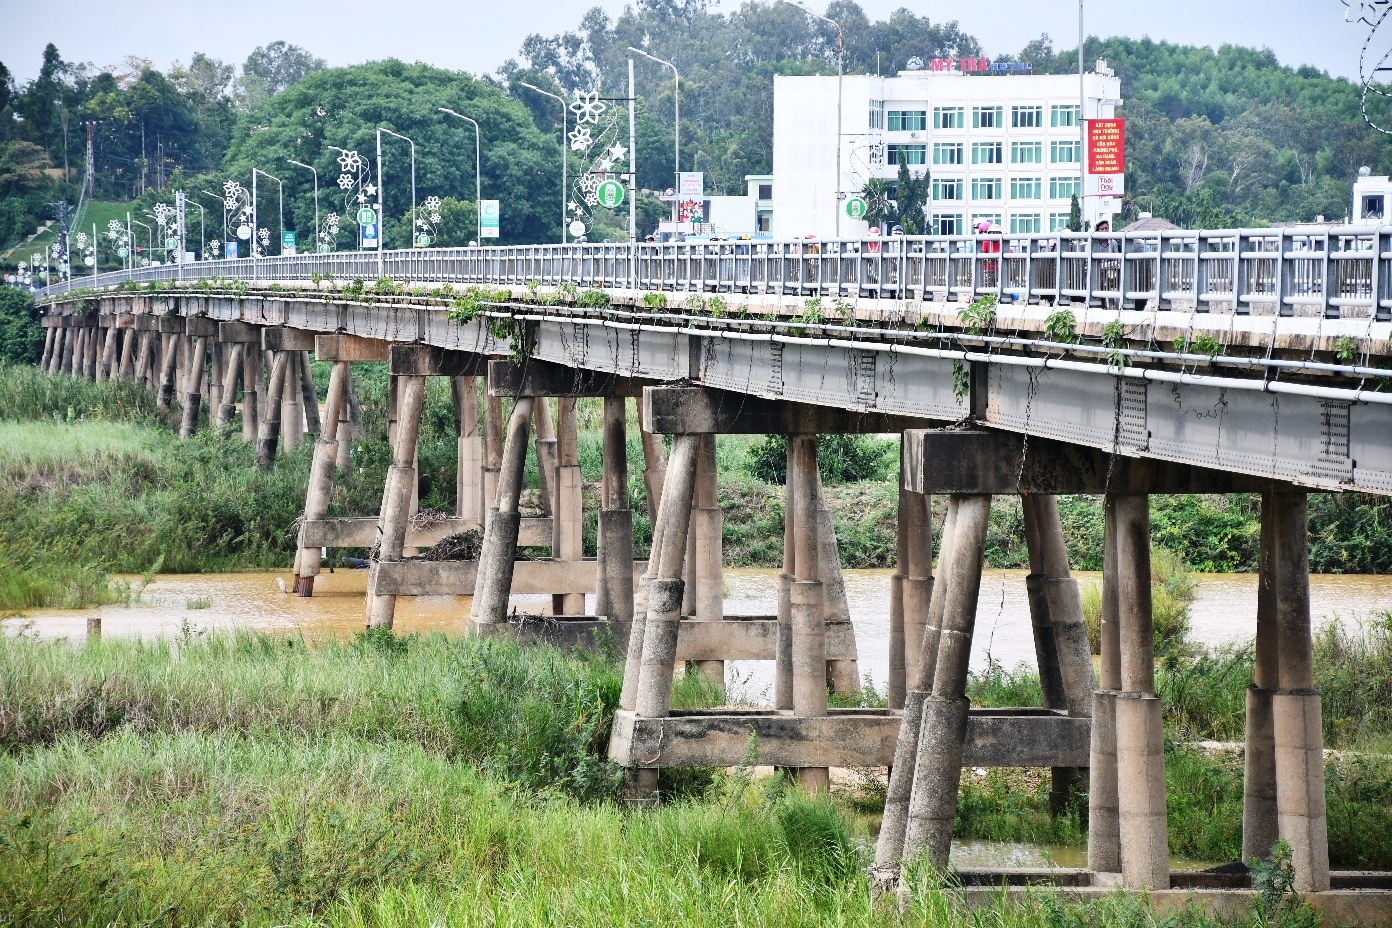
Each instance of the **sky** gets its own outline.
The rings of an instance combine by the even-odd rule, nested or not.
[[[623,10],[623,0],[510,0],[502,3],[479,0],[410,3],[356,0],[243,0],[233,3],[151,0],[135,5],[89,0],[64,0],[61,16],[45,4],[10,1],[0,15],[0,58],[22,83],[37,75],[43,47],[52,40],[66,60],[105,66],[132,55],[148,58],[162,69],[175,60],[187,61],[196,50],[239,65],[253,48],[279,39],[302,46],[336,66],[390,57],[476,73],[491,72],[516,53],[527,33],[551,34],[575,28],[586,9],[599,4],[613,15]],[[1154,0],[1087,0],[1088,35],[1141,37],[1214,47],[1226,43],[1271,48],[1284,65],[1310,64],[1339,76],[1354,77],[1366,27],[1345,22],[1342,0]],[[869,17],[879,20],[903,5],[936,21],[955,19],[992,54],[1017,51],[1027,42],[1048,31],[1058,48],[1076,48],[1077,6],[1074,0],[977,0],[968,4],[929,0],[859,0]],[[744,0],[722,0],[715,7],[728,12]],[[824,10],[825,0],[808,0],[811,7]]]

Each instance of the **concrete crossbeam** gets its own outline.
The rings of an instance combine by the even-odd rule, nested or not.
[[[477,561],[427,561],[410,559],[393,562],[380,562],[374,565],[370,588],[380,595],[413,596],[448,595],[473,595],[477,577]],[[596,588],[596,569],[593,561],[571,562],[537,559],[516,562],[510,592],[514,595],[541,594],[594,593]],[[635,571],[645,567],[645,562],[635,562]]]
[[[878,434],[925,426],[927,421],[897,415],[766,399],[717,389],[689,386],[644,387],[642,403],[642,423],[645,430],[657,434]]]
[[[186,318],[182,316],[174,314],[167,314],[156,317],[157,321],[157,330],[162,334],[186,334]]]
[[[229,321],[218,323],[218,340],[223,343],[260,344],[262,327],[248,323],[237,321]]]
[[[389,353],[389,370],[393,376],[462,376],[477,377],[487,374],[487,357],[476,353],[454,350],[423,344],[392,344]]]
[[[316,359],[322,361],[377,362],[388,362],[390,342],[348,334],[322,334],[315,337],[314,348]]]
[[[304,525],[303,546],[309,548],[327,547],[331,548],[370,547],[375,544],[379,518],[370,516],[334,518],[306,521]],[[446,537],[482,527],[476,520],[451,518],[422,528],[408,528],[406,545],[410,547],[430,547]],[[549,546],[551,539],[551,517],[522,518],[519,544],[526,547]]]
[[[184,317],[185,327],[185,334],[197,337],[214,337],[218,334],[217,321],[207,317],[197,316]]]
[[[800,718],[770,710],[674,710],[666,718],[641,718],[626,709],[616,713],[608,755],[622,766],[640,768],[734,766],[747,756],[751,733],[757,737],[760,764],[791,767],[860,766],[888,766],[892,763],[901,721],[901,715],[883,710],[830,709],[827,716]],[[973,710],[969,718],[963,767],[1074,767],[1087,765],[1091,721],[1038,709],[1010,710]]]
[[[726,615],[722,620],[706,621],[684,619],[678,623],[678,660],[775,660],[779,625],[776,617]],[[826,629],[827,660],[854,660],[857,655],[852,627],[847,624],[829,624]]]
[[[640,397],[645,384],[651,381],[608,373],[569,367],[553,362],[530,359],[520,364],[510,360],[493,360],[489,362],[488,383],[490,395],[502,397],[529,396],[601,397]]]
[[[315,346],[315,334],[309,331],[283,326],[271,326],[263,329],[261,335],[261,345],[264,350],[279,351],[290,351],[313,350]]]
[[[1041,437],[993,430],[937,430],[911,429],[904,434],[904,489],[923,494],[1015,495],[1020,494],[1175,494],[1255,493],[1288,487],[1284,482],[1227,471],[1213,470],[1152,458],[1130,457]]]

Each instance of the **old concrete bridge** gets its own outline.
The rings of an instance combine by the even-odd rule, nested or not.
[[[165,403],[182,401],[186,435],[198,426],[200,403],[220,425],[240,420],[266,466],[318,411],[303,374],[306,351],[334,365],[300,532],[296,591],[310,596],[324,546],[373,546],[366,624],[390,627],[397,595],[473,594],[472,631],[578,641],[609,625],[628,646],[622,703],[609,749],[643,795],[655,791],[660,766],[736,764],[755,732],[762,762],[795,769],[807,789],[825,788],[828,765],[893,765],[876,869],[890,882],[914,855],[946,866],[961,766],[1051,766],[1060,797],[1090,769],[1089,868],[1073,882],[1154,890],[1211,885],[1221,877],[1169,872],[1160,703],[1155,693],[1150,594],[1149,495],[1185,492],[1254,492],[1263,496],[1255,679],[1248,691],[1243,857],[1263,856],[1279,836],[1293,847],[1297,888],[1333,899],[1351,881],[1328,868],[1319,694],[1313,689],[1306,533],[1307,491],[1392,493],[1392,228],[1350,228],[1115,234],[873,240],[504,247],[247,259],[160,267],[75,281],[47,292],[45,362],[53,373],[147,378]],[[817,479],[817,435],[850,432],[901,433],[903,448],[889,710],[828,710],[828,687],[854,686],[856,656],[831,523]],[[785,562],[777,617],[726,617],[721,598],[721,512],[715,496],[714,435],[743,432],[790,436]],[[969,711],[964,691],[991,496],[1022,495],[1031,566],[1029,602],[1045,699],[1034,711]],[[350,362],[387,362],[393,379],[393,454],[380,513],[350,520],[325,517],[336,466],[344,464],[352,427]],[[413,524],[416,444],[426,376],[453,378],[459,434],[459,511],[442,525]],[[1107,514],[1100,681],[1088,653],[1077,587],[1069,575],[1054,494],[1105,493]],[[772,710],[672,711],[673,665],[685,659],[723,679],[722,660],[771,659],[777,670]],[[597,562],[582,566],[575,398],[604,397],[604,472]],[[634,563],[624,447],[627,397],[639,400],[654,537],[650,561]],[[477,561],[432,562],[411,556],[417,548],[485,524]],[[548,515],[519,516],[523,464],[534,422]],[[538,621],[508,616],[510,593],[552,593],[554,615]],[[950,497],[935,567],[929,495]],[[517,561],[517,547],[550,544],[551,558]],[[668,459],[658,435],[676,436]]]

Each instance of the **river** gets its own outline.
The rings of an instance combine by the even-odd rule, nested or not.
[[[289,572],[158,576],[133,605],[81,610],[38,610],[2,622],[6,634],[33,634],[43,638],[83,637],[87,616],[100,613],[105,636],[153,636],[241,628],[281,632],[348,635],[362,628],[367,571],[341,570],[319,576],[312,599],[283,594],[278,581],[290,582]],[[973,669],[981,670],[991,658],[1007,668],[1033,663],[1034,655],[1023,570],[991,570],[984,573],[972,657]],[[1255,631],[1256,577],[1250,574],[1200,574],[1197,597],[1191,608],[1192,638],[1207,646],[1252,640]],[[850,570],[844,577],[855,628],[862,671],[882,690],[887,675],[890,570]],[[1381,610],[1392,610],[1392,576],[1316,575],[1311,577],[1311,608],[1317,624],[1334,617],[1355,621]],[[398,600],[396,629],[463,633],[469,610],[469,597],[417,597]],[[776,569],[727,569],[725,576],[727,615],[772,615],[776,610]],[[766,702],[773,678],[768,662],[729,662],[727,669],[734,693],[753,702]],[[515,597],[514,602],[524,609],[540,612],[549,606],[549,597]],[[1080,582],[1098,582],[1100,574],[1077,572]]]

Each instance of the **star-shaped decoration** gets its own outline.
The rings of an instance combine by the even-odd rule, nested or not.
[[[627,153],[627,148],[620,144],[616,143],[608,149],[607,155],[611,159],[611,163],[624,160]]]
[[[372,184],[367,184],[364,188],[365,193],[369,196],[375,195],[377,191],[377,187]]]

